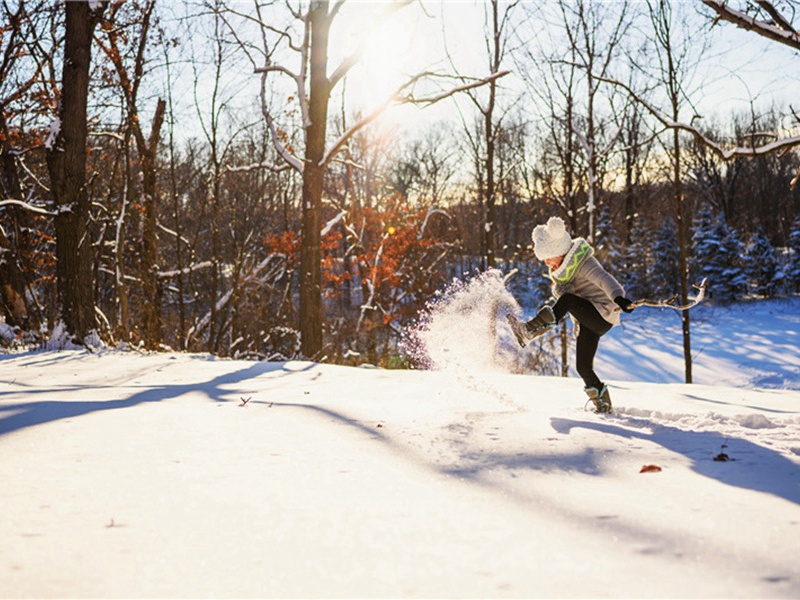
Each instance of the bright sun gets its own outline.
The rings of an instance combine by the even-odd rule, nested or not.
[[[354,3],[350,15],[343,15],[342,39],[344,43],[334,45],[336,39],[332,37],[331,58],[335,61],[353,52],[361,44],[361,57],[348,76],[346,86],[348,104],[367,112],[384,102],[389,95],[411,75],[423,69],[423,47],[418,29],[414,27],[415,16],[409,6],[383,19],[380,15],[381,3]],[[332,62],[332,68],[338,63]]]

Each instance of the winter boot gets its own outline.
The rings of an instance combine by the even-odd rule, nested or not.
[[[524,324],[519,321],[513,314],[509,313],[506,316],[510,327],[521,347],[525,347],[531,341],[556,325],[556,319],[552,307],[548,306],[544,306],[533,319]]]
[[[597,413],[608,413],[612,412],[612,405],[609,392],[606,385],[604,383],[599,391],[597,388],[585,388],[585,392],[594,405]]]

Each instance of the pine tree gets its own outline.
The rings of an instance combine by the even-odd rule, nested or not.
[[[677,227],[672,217],[667,216],[660,227],[655,233],[652,248],[653,261],[652,278],[656,294],[661,295],[670,295],[680,289],[679,254]]]
[[[794,291],[800,293],[800,214],[795,219],[791,228],[788,243],[789,252],[786,279],[787,285],[791,286]]]
[[[723,303],[732,302],[744,292],[747,282],[742,264],[742,257],[744,253],[744,247],[735,229],[728,226],[724,219],[712,216],[709,211],[703,210],[698,216],[693,237],[693,274],[699,279],[708,277],[708,292],[710,297]]]
[[[595,237],[596,242],[595,247],[596,255],[603,265],[611,272],[616,274],[622,272],[624,265],[624,257],[621,251],[622,244],[617,231],[613,223],[608,206],[604,205],[599,212],[596,228]]]
[[[625,251],[625,267],[621,279],[626,291],[626,295],[630,298],[644,298],[652,296],[654,291],[650,274],[650,254],[646,242],[648,233],[644,228],[642,219],[638,219],[632,224],[631,235],[631,241]]]
[[[780,257],[777,251],[772,245],[762,228],[759,227],[752,236],[746,250],[744,261],[748,280],[752,291],[761,296],[770,297],[774,296],[783,278],[783,274],[779,264]]]

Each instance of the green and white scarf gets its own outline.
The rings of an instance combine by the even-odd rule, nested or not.
[[[572,247],[566,255],[561,265],[555,270],[549,269],[549,278],[559,287],[568,286],[571,282],[580,266],[589,258],[593,256],[595,250],[582,238],[576,238],[573,242]]]

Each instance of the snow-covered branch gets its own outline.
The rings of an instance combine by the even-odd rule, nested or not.
[[[276,125],[269,108],[266,98],[266,88],[267,90],[266,80],[268,72],[264,71],[262,74],[261,89],[261,98],[262,112],[269,128],[274,147],[283,160],[291,167],[301,174],[303,170],[303,165],[302,161],[292,154],[286,146],[281,142]]]
[[[202,269],[213,267],[214,263],[211,261],[205,261],[182,269],[170,271],[160,271],[157,276],[162,279],[167,278],[173,278],[182,275],[186,275]]]
[[[380,245],[377,251],[372,265],[370,269],[370,277],[364,281],[369,291],[369,298],[360,306],[360,314],[356,328],[357,332],[361,330],[362,324],[368,310],[375,310],[381,308],[374,305],[375,294],[376,290],[375,286],[377,275],[377,270],[381,260],[384,249],[384,244],[389,235],[387,232],[382,236]]]
[[[261,283],[265,283],[270,280],[274,281],[283,276],[286,270],[286,255],[282,253],[273,252],[255,266],[244,276],[239,280],[243,283],[248,283],[254,281]],[[187,340],[200,333],[210,325],[212,312],[209,310],[195,325],[191,327],[187,333]],[[237,287],[234,285],[224,294],[219,298],[215,306],[216,313],[220,313],[234,297]],[[262,276],[262,272],[269,266],[270,268]]]
[[[321,237],[327,235],[334,226],[342,220],[342,218],[348,213],[344,210],[342,210],[332,219],[324,226],[321,232]]]
[[[421,80],[428,77],[436,77],[435,73],[425,72],[417,74],[401,85],[381,104],[373,111],[358,121],[341,135],[332,145],[321,161],[321,165],[327,165],[354,134],[377,119],[392,105],[413,104],[421,104],[432,105],[455,94],[485,85],[508,74],[510,71],[501,71],[490,75],[485,78],[475,80],[431,96],[416,97],[412,94],[406,94],[405,91]]]
[[[429,220],[432,215],[437,214],[441,214],[449,220],[451,218],[448,212],[443,209],[439,208],[430,208],[427,212],[423,223],[417,236],[418,240],[423,238]]]
[[[275,172],[281,172],[293,167],[288,164],[282,164],[278,165],[271,163],[262,162],[260,163],[255,163],[248,165],[237,166],[237,167],[226,166],[226,170],[229,172],[248,172],[260,169],[266,169]]]
[[[14,199],[7,199],[0,202],[0,208],[7,206],[17,206],[34,213],[39,214],[50,216],[55,216],[56,213],[32,205],[23,201]]]
[[[781,151],[800,145],[800,136],[794,136],[776,140],[767,144],[749,147],[738,147],[726,148],[709,138],[693,125],[671,119],[662,114],[660,110],[655,107],[639,95],[628,85],[620,81],[609,78],[598,78],[604,81],[620,87],[626,90],[634,100],[643,106],[663,125],[668,128],[677,129],[688,132],[699,142],[706,146],[723,160],[728,161],[736,158],[761,156]]]
[[[701,0],[704,4],[714,10],[718,18],[735,24],[740,27],[798,50],[800,50],[800,36],[797,32],[769,1],[761,0],[757,2],[771,17],[770,21],[759,20],[745,13],[731,8],[725,0]]]

